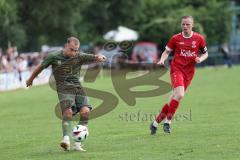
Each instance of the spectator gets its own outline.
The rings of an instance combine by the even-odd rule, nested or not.
[[[138,42],[134,47],[133,52],[131,58],[133,63],[137,64],[142,67],[147,68],[152,68],[154,64],[156,64],[158,60],[157,51],[157,45],[155,43],[151,42]]]
[[[18,73],[19,71],[19,73],[24,71],[27,70],[27,64],[28,64],[26,59],[25,58],[21,56],[17,56],[16,59],[16,61],[14,67],[17,71]]]
[[[224,42],[226,43],[223,43],[220,47],[220,52],[223,54],[224,64],[227,65],[228,68],[231,68],[232,66],[232,62],[230,56],[230,49],[228,45],[228,43]]]

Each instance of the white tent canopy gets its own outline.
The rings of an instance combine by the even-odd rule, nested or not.
[[[108,32],[103,36],[105,40],[109,40],[118,42],[125,41],[133,41],[138,39],[138,34],[137,32],[133,30],[123,26],[119,26],[117,30],[112,30]]]

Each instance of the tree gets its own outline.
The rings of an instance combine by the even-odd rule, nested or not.
[[[227,0],[184,0],[180,1],[176,0],[131,0],[127,1],[111,0],[102,0],[98,1],[92,0],[70,0],[66,1],[50,0],[52,1],[44,0],[39,1],[31,0],[0,0],[0,23],[1,34],[0,38],[1,46],[7,47],[8,42],[18,45],[25,51],[35,51],[40,49],[41,45],[45,44],[52,45],[63,45],[67,36],[75,36],[80,38],[81,42],[93,42],[104,41],[102,36],[108,31],[116,28],[121,25],[134,29],[140,33],[140,40],[154,41],[164,46],[169,38],[174,34],[180,32],[180,18],[184,15],[192,15],[195,19],[195,26],[194,30],[199,32],[205,35],[209,45],[213,44],[217,44],[228,40],[231,30],[231,19],[230,2]]]
[[[19,24],[17,12],[17,8],[15,0],[1,0],[0,3],[0,28],[1,32],[0,41],[0,48],[1,46],[4,50],[5,49],[10,45],[15,45],[20,47],[24,45],[26,41],[25,36],[26,38],[26,35],[22,25],[20,24]]]
[[[206,36],[209,45],[213,44],[217,44],[222,42],[228,40],[230,33],[231,15],[230,6],[230,2],[227,0],[194,0],[196,1],[188,0],[184,0],[180,2],[175,0],[171,1],[165,0],[161,0],[161,4],[159,0],[143,0],[141,4],[141,9],[137,14],[135,20],[135,26],[139,29],[136,29],[140,32],[142,40],[154,40],[160,44],[165,45],[170,36],[181,31],[180,26],[180,18],[184,15],[192,15],[195,19],[195,26],[194,30],[201,33]]]
[[[123,25],[127,27],[130,26],[133,21],[135,14],[140,3],[140,0],[121,1],[117,0],[106,0],[96,1],[90,0],[85,6],[85,8],[82,8],[81,12],[82,18],[83,29],[79,29],[82,34],[87,33],[86,37],[89,37],[87,41],[95,41],[95,42],[99,40],[101,41],[104,34],[110,30],[116,29],[119,25]],[[84,26],[88,26],[86,27],[84,29]]]
[[[25,47],[26,50],[34,50],[39,49],[42,44],[57,45],[63,45],[65,41],[66,37],[73,35],[77,36],[77,28],[80,20],[79,5],[79,0],[64,1],[52,0],[51,1],[45,0],[38,1],[32,0],[23,0],[19,1],[18,0],[20,23],[24,24],[24,28],[27,34],[27,44]]]

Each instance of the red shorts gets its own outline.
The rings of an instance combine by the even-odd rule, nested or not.
[[[171,83],[173,88],[179,87],[180,86],[184,86],[185,91],[190,84],[194,74],[194,72],[190,73],[192,74],[187,74],[182,71],[178,70],[171,70],[170,77],[171,75]]]

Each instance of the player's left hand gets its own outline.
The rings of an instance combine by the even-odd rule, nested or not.
[[[201,63],[202,62],[200,58],[201,57],[196,57],[195,60],[196,63]]]
[[[98,54],[99,55],[96,55],[97,59],[98,60],[96,61],[103,62],[107,59],[106,58],[104,55]]]

